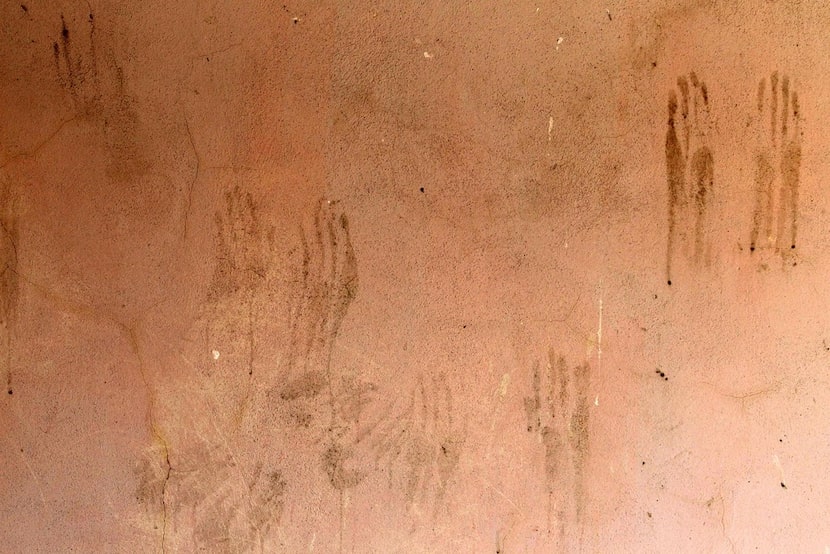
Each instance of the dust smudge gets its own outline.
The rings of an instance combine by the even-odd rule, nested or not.
[[[798,202],[801,156],[801,119],[798,95],[788,76],[779,77],[778,72],[773,72],[769,80],[763,78],[759,83],[756,102],[756,150],[754,158],[755,169],[754,182],[755,197],[750,238],[750,252],[771,251],[785,259],[792,257],[796,248],[798,217]]]
[[[584,485],[584,475],[589,456],[590,378],[590,366],[586,363],[576,366],[570,366],[563,356],[558,356],[551,348],[543,373],[540,361],[535,362],[532,371],[531,395],[524,399],[527,418],[527,431],[538,436],[544,450],[544,471],[549,501],[549,513],[554,518],[559,544],[571,546],[580,538],[584,511],[587,501]]]
[[[352,452],[346,449],[337,442],[333,442],[324,452],[322,456],[322,465],[325,472],[328,475],[329,481],[333,488],[341,492],[356,486],[361,482],[365,475],[360,470],[348,469],[345,466],[352,457]]]
[[[214,214],[215,232],[215,263],[198,317],[194,323],[200,351],[214,354],[201,363],[190,363],[195,372],[187,378],[188,394],[204,395],[210,428],[199,428],[202,422],[194,421],[189,432],[168,446],[156,433],[157,442],[137,469],[139,477],[138,498],[160,523],[153,524],[169,551],[258,552],[281,517],[288,487],[283,472],[267,452],[270,445],[257,445],[261,434],[256,426],[257,379],[263,377],[257,370],[259,337],[265,337],[261,315],[266,308],[273,280],[274,250],[274,228],[266,221],[254,192],[241,182],[225,191]],[[309,381],[295,385],[288,393],[302,397],[302,388],[314,385]],[[250,458],[235,455],[238,450],[261,453]]]
[[[706,83],[698,79],[694,72],[687,77],[678,78],[676,90],[670,90],[668,98],[668,116],[665,146],[668,195],[668,229],[666,263],[666,281],[671,286],[676,258],[686,259],[694,266],[711,264],[711,209],[714,180],[714,157],[707,140],[711,127],[709,116],[710,97]]]
[[[289,308],[289,338],[280,381],[268,390],[269,401],[291,425],[311,431],[311,439],[321,445],[319,466],[326,475],[331,486],[341,494],[359,484],[365,476],[365,471],[354,468],[356,455],[350,441],[363,406],[369,403],[373,386],[333,365],[332,359],[336,341],[348,311],[358,292],[358,273],[356,256],[351,240],[349,219],[337,201],[320,200],[310,221],[300,227],[295,278],[292,283],[292,303]]]

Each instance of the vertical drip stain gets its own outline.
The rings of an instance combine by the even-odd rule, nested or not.
[[[761,114],[763,113],[763,109],[764,101],[765,97],[766,83],[765,79],[762,79],[759,83],[757,95],[757,111]]]
[[[2,376],[6,390],[9,395],[13,394],[12,383],[12,358],[14,327],[17,315],[19,296],[19,276],[18,272],[19,254],[18,250],[19,240],[19,232],[16,201],[11,184],[6,178],[0,182],[0,338],[2,349]]]
[[[669,98],[668,111],[668,128],[666,136],[666,153],[668,197],[668,231],[666,265],[666,276],[668,284],[671,285],[672,273],[672,260],[675,248],[677,227],[677,218],[680,207],[680,201],[685,195],[685,164],[675,124],[678,107],[676,93],[672,91]]]
[[[778,73],[774,72],[771,77],[771,134],[773,147],[776,145],[777,116],[778,100]]]
[[[694,197],[696,210],[695,235],[695,261],[700,262],[704,253],[704,236],[707,219],[707,201],[712,191],[714,176],[714,167],[713,156],[708,147],[702,147],[695,154],[691,162],[692,175],[695,183]]]
[[[781,117],[782,135],[786,140],[787,135],[789,112],[789,101],[790,97],[789,92],[789,79],[785,76],[782,81],[782,113]]]

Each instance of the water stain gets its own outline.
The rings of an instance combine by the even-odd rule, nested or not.
[[[584,488],[586,465],[589,457],[590,379],[590,365],[586,363],[573,367],[563,358],[550,349],[543,372],[541,362],[535,362],[532,369],[531,394],[524,399],[527,419],[527,431],[538,436],[544,449],[544,472],[550,504],[549,510],[554,518],[560,542],[564,544],[572,534],[574,529],[580,529],[587,500]]]
[[[712,216],[710,208],[714,186],[714,155],[708,144],[708,137],[711,127],[709,111],[710,97],[706,83],[698,79],[695,73],[678,78],[676,88],[670,91],[668,97],[668,116],[665,146],[668,195],[668,230],[666,264],[666,281],[671,286],[675,262],[679,258],[688,260],[693,266],[708,265],[711,261],[711,236]]]
[[[14,332],[19,300],[19,275],[18,271],[19,255],[19,245],[18,198],[11,182],[5,174],[0,179],[0,343],[2,350],[0,364],[0,376],[8,394],[13,394],[12,381],[12,363]]]
[[[763,79],[759,82],[756,106],[757,111],[755,129],[757,146],[754,158],[755,170],[754,182],[755,198],[750,239],[750,253],[768,249],[785,258],[790,257],[797,243],[799,188],[801,157],[801,117],[798,95],[787,76],[780,77],[778,72],[773,72],[769,80]]]

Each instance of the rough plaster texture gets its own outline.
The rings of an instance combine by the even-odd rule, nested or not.
[[[828,167],[830,8],[821,1],[439,2],[84,2],[20,0],[0,6],[0,378],[0,552],[825,552],[830,544],[828,277],[830,273]]]

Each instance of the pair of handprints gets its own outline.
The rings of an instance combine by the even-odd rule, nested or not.
[[[668,126],[665,145],[668,189],[668,238],[666,264],[667,281],[670,286],[675,262],[679,259],[691,261],[692,265],[709,265],[712,259],[711,229],[715,222],[712,208],[715,174],[714,156],[710,146],[712,127],[710,95],[706,83],[692,73],[678,79],[676,88],[668,93]],[[754,130],[756,141],[754,157],[754,204],[749,242],[749,252],[765,250],[784,256],[796,248],[798,220],[798,200],[801,157],[801,117],[797,92],[789,78],[774,72],[769,79],[763,78],[758,85]]]

